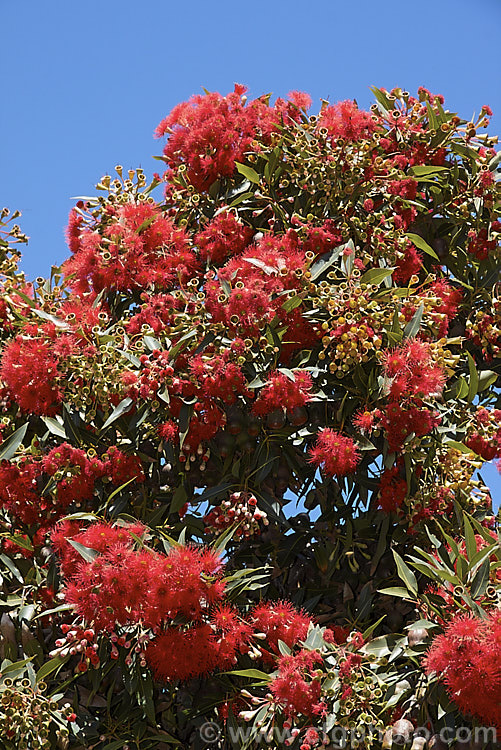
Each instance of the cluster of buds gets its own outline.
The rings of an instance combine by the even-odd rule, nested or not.
[[[48,748],[53,747],[53,735],[61,739],[68,736],[69,732],[64,726],[64,722],[75,721],[76,717],[70,704],[65,704],[61,709],[56,701],[51,700],[43,694],[46,688],[45,683],[41,682],[34,686],[28,678],[20,678],[13,680],[7,677],[0,686],[0,735],[7,742],[9,747],[15,747],[24,750],[30,748]]]
[[[110,638],[112,644],[110,657],[114,660],[118,659],[120,654],[119,647],[124,649],[126,653],[125,660],[125,664],[130,667],[134,663],[136,659],[139,659],[139,664],[142,669],[146,666],[146,651],[147,645],[150,639],[149,635],[142,632],[136,634],[130,633],[126,635],[113,632]]]
[[[76,672],[86,672],[90,666],[97,668],[100,666],[100,660],[98,654],[98,645],[95,641],[95,633],[93,629],[80,627],[74,625],[62,624],[61,629],[65,638],[57,639],[55,643],[56,648],[48,654],[52,657],[58,656],[62,658],[69,656],[80,656],[80,660],[76,668]]]
[[[473,454],[465,454],[454,448],[449,448],[441,451],[440,462],[440,467],[443,479],[443,485],[453,491],[457,498],[472,499],[472,495],[474,488],[478,488],[478,481],[474,480],[473,476],[477,469],[481,469],[484,461],[480,458],[475,458]]]
[[[474,318],[466,320],[466,334],[468,338],[472,339],[475,345],[481,347],[484,354],[489,361],[493,358],[498,358],[501,354],[501,299],[492,299],[492,309],[488,312],[479,309],[475,314]]]
[[[372,354],[372,349],[379,349],[382,344],[382,336],[376,334],[383,329],[386,320],[377,315],[378,311],[371,303],[370,299],[373,289],[371,285],[351,285],[344,282],[340,284],[327,284],[316,291],[320,297],[320,304],[326,308],[331,317],[331,321],[322,323],[322,328],[325,332],[322,341],[324,351],[319,353],[319,359],[330,359],[329,369],[331,373],[341,377],[358,363],[367,361]],[[356,268],[354,275],[359,278],[360,272]]]
[[[205,471],[208,462],[210,458],[210,448],[205,448],[201,443],[197,447],[195,452],[191,445],[184,443],[178,460],[183,464],[185,464],[185,470],[189,471],[191,467],[196,461],[201,461],[198,465],[198,470],[202,472]]]
[[[255,496],[249,493],[240,491],[231,494],[229,498],[209,512],[204,518],[205,528],[208,533],[219,533],[235,524],[239,524],[234,534],[238,538],[247,538],[261,534],[260,522],[266,527],[269,523],[266,513],[257,507],[257,500]]]

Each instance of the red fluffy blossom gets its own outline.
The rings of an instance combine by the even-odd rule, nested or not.
[[[489,254],[495,250],[498,244],[495,238],[488,239],[488,231],[485,227],[478,231],[472,229],[468,232],[469,242],[466,250],[478,260],[481,261],[486,260],[489,256]]]
[[[244,96],[246,88],[240,85],[235,85],[234,91],[225,96],[215,92],[192,96],[189,101],[178,104],[156,129],[155,136],[170,135],[163,151],[169,167],[175,169],[182,165],[186,165],[188,179],[199,191],[204,191],[218,178],[231,176],[235,167],[235,162],[241,162],[253,139],[258,137],[267,143],[281,122],[301,119],[298,109],[308,104],[308,95],[292,92],[290,103],[278,98],[274,106],[269,105],[266,96],[246,103]]]
[[[227,350],[220,356],[214,356],[209,358],[199,355],[193,358],[189,366],[192,373],[199,381],[201,394],[208,399],[218,398],[225,403],[231,404],[235,402],[237,393],[247,396],[251,395],[246,386],[246,379],[239,365],[229,361],[231,350]]]
[[[124,547],[131,547],[136,543],[132,534],[138,537],[144,536],[145,528],[141,523],[131,524],[124,526],[113,525],[105,522],[94,523],[83,529],[80,522],[72,520],[62,520],[54,527],[51,533],[51,543],[59,558],[62,573],[66,579],[70,579],[76,572],[84,559],[68,540],[72,539],[80,544],[97,552],[103,554],[117,546]]]
[[[77,253],[80,248],[80,234],[82,229],[83,217],[79,214],[75,208],[72,208],[69,214],[68,224],[65,231],[65,237],[69,248],[72,253]]]
[[[87,533],[74,535],[73,540],[96,549],[104,532],[106,538],[104,550],[89,562],[81,563],[75,568],[71,560],[63,560],[66,573],[69,567],[71,574],[65,593],[66,600],[74,605],[78,613],[88,622],[101,629],[112,631],[117,624],[123,626],[140,622],[147,627],[157,629],[163,621],[181,616],[187,620],[200,621],[208,608],[221,602],[224,592],[224,582],[221,577],[222,564],[218,555],[207,549],[184,547],[173,548],[166,556],[145,547],[137,551],[132,548],[129,530],[125,530],[125,537],[122,543],[116,541],[116,533],[108,537],[105,525],[99,524],[88,528]]]
[[[436,308],[436,312],[440,315],[445,315],[445,320],[440,321],[438,334],[443,337],[447,332],[450,322],[455,316],[459,305],[463,297],[463,293],[461,289],[454,289],[445,279],[439,279],[430,285],[430,289],[435,296],[440,300],[439,304]]]
[[[376,414],[366,409],[358,411],[353,418],[353,425],[357,427],[361,430],[365,432],[370,432],[373,428],[375,422]]]
[[[168,442],[174,442],[177,440],[179,433],[179,429],[176,423],[172,420],[168,420],[168,421],[158,426],[158,433],[160,437]]]
[[[300,653],[280,656],[278,664],[278,675],[272,679],[269,688],[276,701],[282,704],[287,715],[292,717],[298,714],[308,717],[312,717],[321,713],[322,707],[320,700],[321,685],[319,681],[313,679],[312,674],[317,664],[322,662],[322,656],[314,651],[301,650]]]
[[[296,91],[292,91],[288,93],[288,98],[293,105],[301,109],[307,110],[311,107],[312,103],[312,99],[307,93],[303,92]]]
[[[390,397],[397,400],[416,396],[420,398],[433,395],[440,395],[445,382],[445,377],[443,369],[433,362],[429,345],[417,339],[409,339],[406,343],[384,354],[384,371],[386,376],[391,379],[389,390]]]
[[[393,274],[393,279],[399,283],[407,283],[412,276],[420,272],[422,265],[422,256],[414,246],[410,243],[406,243],[405,251],[403,249],[403,258],[401,255],[397,255],[395,272]]]
[[[318,128],[325,128],[331,138],[336,139],[342,138],[347,141],[354,141],[369,138],[376,128],[376,125],[372,119],[370,113],[359,109],[354,101],[347,100],[327,107],[321,112],[318,123]]]
[[[404,502],[407,492],[407,481],[400,476],[400,470],[398,465],[394,465],[393,467],[386,469],[381,476],[379,490],[379,504],[383,511],[387,513],[394,512],[398,510]]]
[[[170,294],[161,294],[149,295],[144,292],[141,296],[143,302],[141,310],[131,317],[126,326],[127,334],[132,335],[139,333],[143,325],[151,327],[155,333],[158,333],[166,327],[173,325],[177,312],[183,305],[182,300],[177,298]]]
[[[261,416],[268,414],[276,410],[286,410],[291,412],[295,409],[303,406],[311,400],[312,378],[308,372],[300,370],[293,371],[294,380],[283,372],[275,371],[270,374],[253,408],[254,413]]]
[[[323,225],[316,227],[312,227],[307,224],[304,225],[305,237],[302,243],[302,248],[304,252],[311,252],[317,255],[321,255],[337,247],[342,244],[343,240],[341,231],[337,228],[332,220],[326,220]]]
[[[332,625],[324,630],[323,637],[325,643],[332,644],[341,644],[345,643],[350,633],[350,630],[341,626],[336,625]]]
[[[0,376],[5,383],[11,396],[25,412],[41,415],[54,415],[57,411],[61,396],[58,384],[59,373],[58,368],[58,363],[49,343],[38,339],[34,339],[18,336],[7,345],[4,351],[0,367]]]
[[[360,454],[354,441],[349,437],[335,431],[329,428],[325,428],[318,435],[316,443],[309,451],[309,461],[317,466],[321,466],[328,476],[342,477],[354,472],[360,460]]]
[[[402,404],[395,400],[390,401],[382,413],[381,411],[380,424],[385,430],[390,450],[393,451],[399,451],[402,447],[407,437],[413,433],[417,436],[422,436],[430,433],[435,427],[439,425],[441,419],[439,413],[424,406],[420,406],[404,402]]]
[[[178,680],[185,681],[191,678],[207,674],[218,668],[224,668],[231,665],[220,657],[220,640],[209,624],[200,624],[183,630],[172,627],[161,633],[149,644],[146,653],[146,657],[157,679],[167,682]]]
[[[501,612],[497,610],[484,619],[468,615],[455,617],[447,626],[443,634],[435,638],[424,662],[427,673],[436,672],[445,685],[450,698],[455,702],[464,714],[474,716],[489,725],[494,725],[497,729],[501,729],[501,705],[499,698],[501,691]]]
[[[412,178],[399,179],[401,180],[390,181],[387,188],[388,192],[393,195],[412,200],[416,198],[418,182]]]
[[[222,264],[230,257],[238,255],[245,249],[253,237],[254,231],[251,227],[247,227],[237,220],[231,212],[222,212],[215,217],[202,231],[195,236],[194,241],[204,262],[209,260],[213,264]]]
[[[64,263],[64,274],[74,276],[71,283],[75,291],[85,292],[91,288],[98,293],[105,288],[128,291],[147,288],[152,285],[159,289],[168,289],[175,285],[179,279],[186,282],[198,269],[198,262],[194,253],[189,246],[188,239],[183,229],[179,229],[168,219],[164,217],[158,206],[145,203],[130,203],[118,209],[112,221],[101,230],[107,240],[105,244],[101,233],[85,229],[80,236],[80,249]]]
[[[143,482],[145,478],[140,458],[138,456],[121,452],[116,446],[111,446],[104,455],[106,470],[110,474],[113,484],[120,486],[133,479],[138,482]]]
[[[50,505],[41,499],[37,491],[37,478],[40,474],[40,470],[34,463],[27,461],[14,464],[3,460],[0,465],[0,506],[6,509],[15,517],[27,525],[31,525],[40,521],[41,512]]]
[[[64,508],[74,502],[78,503],[85,499],[90,499],[93,495],[95,480],[105,475],[105,465],[96,457],[89,458],[83,450],[74,447],[67,443],[63,443],[49,452],[42,460],[43,470],[52,477],[56,476],[57,482],[57,497],[60,507]]]
[[[275,602],[273,603],[261,603],[255,606],[251,613],[249,620],[256,632],[263,633],[269,646],[274,653],[279,653],[278,646],[278,640],[282,641],[291,648],[306,638],[307,633],[312,620],[302,611],[296,610],[290,602]]]
[[[224,97],[215,92],[191,97],[189,101],[178,104],[156,129],[155,136],[160,137],[168,133],[169,137],[163,150],[171,169],[184,164],[188,166],[188,179],[199,191],[208,188],[212,182],[220,176],[228,176],[233,172],[235,161],[241,161],[244,153],[251,141],[254,134],[254,123],[248,117],[242,98],[245,88],[235,86],[235,91]]]

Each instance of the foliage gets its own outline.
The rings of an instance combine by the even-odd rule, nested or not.
[[[337,730],[370,732],[364,742],[377,747],[411,743],[413,750],[440,744],[440,731],[480,725],[501,728],[499,711],[501,550],[490,494],[479,472],[484,462],[501,458],[501,315],[498,240],[501,230],[495,139],[481,133],[491,111],[485,106],[476,121],[466,122],[444,108],[442,96],[375,89],[372,112],[361,112],[354,102],[323,103],[318,116],[308,116],[309,96],[294,91],[287,100],[247,99],[243,86],[225,97],[210,92],[177,106],[156,130],[165,139],[164,172],[149,183],[140,169],[101,178],[98,197],[81,197],[71,213],[66,235],[72,256],[48,278],[29,283],[17,268],[23,236],[5,209],[1,221],[1,379],[0,510],[2,550],[0,747],[127,748],[288,746],[305,750],[328,743]]]

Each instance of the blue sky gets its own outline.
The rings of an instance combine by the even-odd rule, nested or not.
[[[51,264],[58,264],[67,256],[63,231],[73,195],[93,195],[93,185],[118,163],[127,168],[141,166],[149,175],[159,167],[150,157],[161,152],[161,144],[152,138],[153,129],[175,104],[204,88],[227,93],[236,81],[248,85],[252,96],[270,92],[282,96],[292,89],[307,90],[316,104],[321,97],[335,101],[355,97],[362,108],[372,102],[369,86],[401,87],[414,93],[420,84],[446,97],[446,106],[468,118],[485,103],[494,110],[490,131],[501,132],[501,91],[498,54],[501,25],[500,0],[419,0],[352,1],[318,0],[312,3],[289,0],[257,0],[247,3],[225,0],[175,2],[171,1],[91,0],[83,4],[60,0],[1,3],[2,42],[0,46],[2,101],[0,124],[0,204],[23,211],[22,228],[31,238],[22,267],[30,277],[49,274]],[[501,496],[501,482],[493,467],[486,468],[485,479],[493,483],[494,495]]]

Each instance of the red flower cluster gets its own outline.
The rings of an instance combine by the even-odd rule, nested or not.
[[[0,375],[13,399],[17,402],[23,411],[40,415],[52,415],[56,413],[61,396],[57,381],[59,375],[57,359],[48,343],[40,339],[18,336],[7,344],[3,354],[0,369]]]
[[[442,369],[433,362],[428,344],[418,339],[410,339],[405,343],[392,351],[385,352],[384,363],[384,373],[391,381],[389,388],[390,399],[398,400],[404,398],[423,398],[433,395],[439,395],[445,382],[445,377]]]
[[[62,509],[74,502],[78,505],[81,501],[92,497],[96,480],[104,476],[107,472],[106,464],[96,457],[89,458],[85,451],[74,447],[67,443],[63,443],[49,452],[42,460],[42,465],[44,472],[57,481],[57,493],[58,503]]]
[[[342,477],[354,472],[360,460],[360,454],[354,441],[349,437],[335,431],[329,428],[325,428],[319,434],[316,442],[309,452],[309,460],[316,466],[321,466],[328,476],[337,477]]]
[[[408,490],[406,480],[401,476],[400,467],[397,463],[392,467],[384,470],[380,480],[379,491],[379,505],[386,513],[395,512],[401,507],[405,499]]]
[[[67,601],[75,605],[76,611],[89,623],[94,623],[96,628],[112,632],[117,625],[125,626],[141,622],[147,627],[157,630],[163,621],[174,620],[177,616],[200,621],[203,609],[221,601],[224,591],[224,585],[219,574],[221,564],[217,557],[206,550],[202,552],[194,548],[184,548],[174,549],[166,555],[161,555],[145,548],[137,551],[126,545],[112,545],[90,562],[80,565],[68,584],[65,596]]]
[[[445,629],[444,634],[435,638],[425,660],[425,668],[428,673],[436,672],[445,684],[449,696],[459,707],[463,713],[475,716],[481,721],[501,729],[501,703],[499,699],[501,692],[501,612],[498,610],[489,614],[485,620],[470,616],[460,616],[453,619]]]
[[[137,539],[145,536],[145,528],[140,524],[120,527],[105,523],[94,523],[83,530],[76,521],[63,521],[55,527],[50,539],[60,559],[62,572],[66,580],[65,599],[74,605],[76,612],[93,631],[107,634],[115,644],[131,647],[124,635],[117,639],[115,631],[121,628],[124,632],[137,625],[150,634],[145,655],[157,678],[163,680],[183,680],[234,664],[238,653],[249,650],[253,634],[265,639],[272,652],[254,650],[255,654],[273,662],[280,640],[292,647],[306,637],[311,620],[287,602],[261,604],[256,606],[247,621],[243,620],[233,606],[226,601],[222,562],[219,555],[206,548],[178,546],[163,554],[143,545],[140,549],[134,549]],[[86,555],[85,561],[78,550],[83,550]],[[115,645],[113,653],[118,656]]]
[[[266,513],[257,507],[257,500],[254,495],[242,492],[236,492],[231,494],[228,500],[224,500],[220,505],[212,509],[204,518],[205,530],[209,533],[219,533],[235,524],[239,524],[234,532],[236,538],[255,536],[261,533],[260,523],[267,526],[269,522]]]
[[[209,673],[217,669],[227,669],[232,667],[237,660],[236,654],[248,650],[248,640],[252,630],[238,615],[235,609],[228,605],[223,605],[210,614],[208,622],[196,623],[186,628],[169,627],[151,642],[146,653],[148,662],[152,668],[157,679],[164,681],[183,680]]]
[[[109,211],[103,236],[89,228],[82,229],[78,239],[72,234],[72,244],[73,256],[64,263],[64,271],[67,276],[72,277],[71,283],[75,291],[82,293],[92,289],[97,292],[107,288],[125,291],[147,288],[153,284],[157,290],[170,288],[176,281],[189,279],[198,267],[194,252],[190,249],[186,234],[162,214],[158,206],[145,203],[130,203],[124,206]]]
[[[497,409],[489,410],[483,407],[477,408],[476,423],[471,434],[465,439],[465,443],[471,450],[479,455],[486,461],[490,461],[501,456],[501,410]]]
[[[372,133],[377,129],[376,123],[372,119],[370,113],[360,110],[354,101],[348,100],[329,106],[322,110],[319,118],[318,125],[318,129],[326,129],[329,136],[333,139],[342,139],[348,142],[355,141],[365,138],[370,138]]]
[[[244,95],[247,88],[236,84],[234,91],[224,97],[215,92],[191,97],[189,101],[178,104],[156,129],[155,134],[157,138],[170,134],[163,152],[170,168],[178,168],[182,165],[186,165],[188,180],[200,191],[206,190],[218,178],[231,176],[235,167],[235,162],[241,162],[251,143],[258,135],[266,142],[282,121],[299,120],[300,109],[312,102],[307,96],[298,92],[289,93],[290,102],[279,99],[272,108],[265,97],[247,103]]]
[[[267,643],[275,655],[279,653],[278,643],[279,639],[291,648],[299,642],[305,639],[310,625],[312,621],[304,612],[296,610],[291,603],[285,601],[276,603],[261,603],[255,606],[250,615],[250,621],[255,631],[265,635]],[[263,655],[266,660],[273,661],[272,656],[264,651]]]
[[[271,372],[253,408],[254,413],[261,416],[268,414],[276,410],[285,410],[292,412],[296,409],[303,406],[311,400],[312,379],[310,374],[303,370],[292,370],[293,378],[289,375],[279,371]]]
[[[322,656],[316,652],[303,649],[296,654],[284,655],[279,658],[278,665],[278,675],[272,679],[269,688],[274,697],[284,708],[286,714],[291,717],[301,714],[306,717],[314,717],[322,713],[325,705],[320,701],[321,685],[319,680],[312,679],[311,673],[314,669],[315,665],[323,662]]]
[[[231,257],[236,256],[243,252],[252,239],[253,235],[253,230],[239,222],[231,212],[222,212],[217,215],[204,229],[195,236],[194,243],[198,248],[201,259],[205,262],[221,265]]]
[[[74,503],[78,508],[83,501],[92,499],[95,489],[96,482],[104,477],[109,477],[115,486],[120,486],[133,479],[138,482],[144,481],[144,475],[139,457],[135,455],[126,455],[113,445],[100,459],[65,442],[49,451],[45,456],[25,456],[16,464],[5,461],[0,464],[0,504],[7,509],[17,519],[29,527],[38,523],[41,529],[52,524]],[[42,489],[48,485],[47,494],[41,495]],[[48,478],[53,481],[48,484]]]

